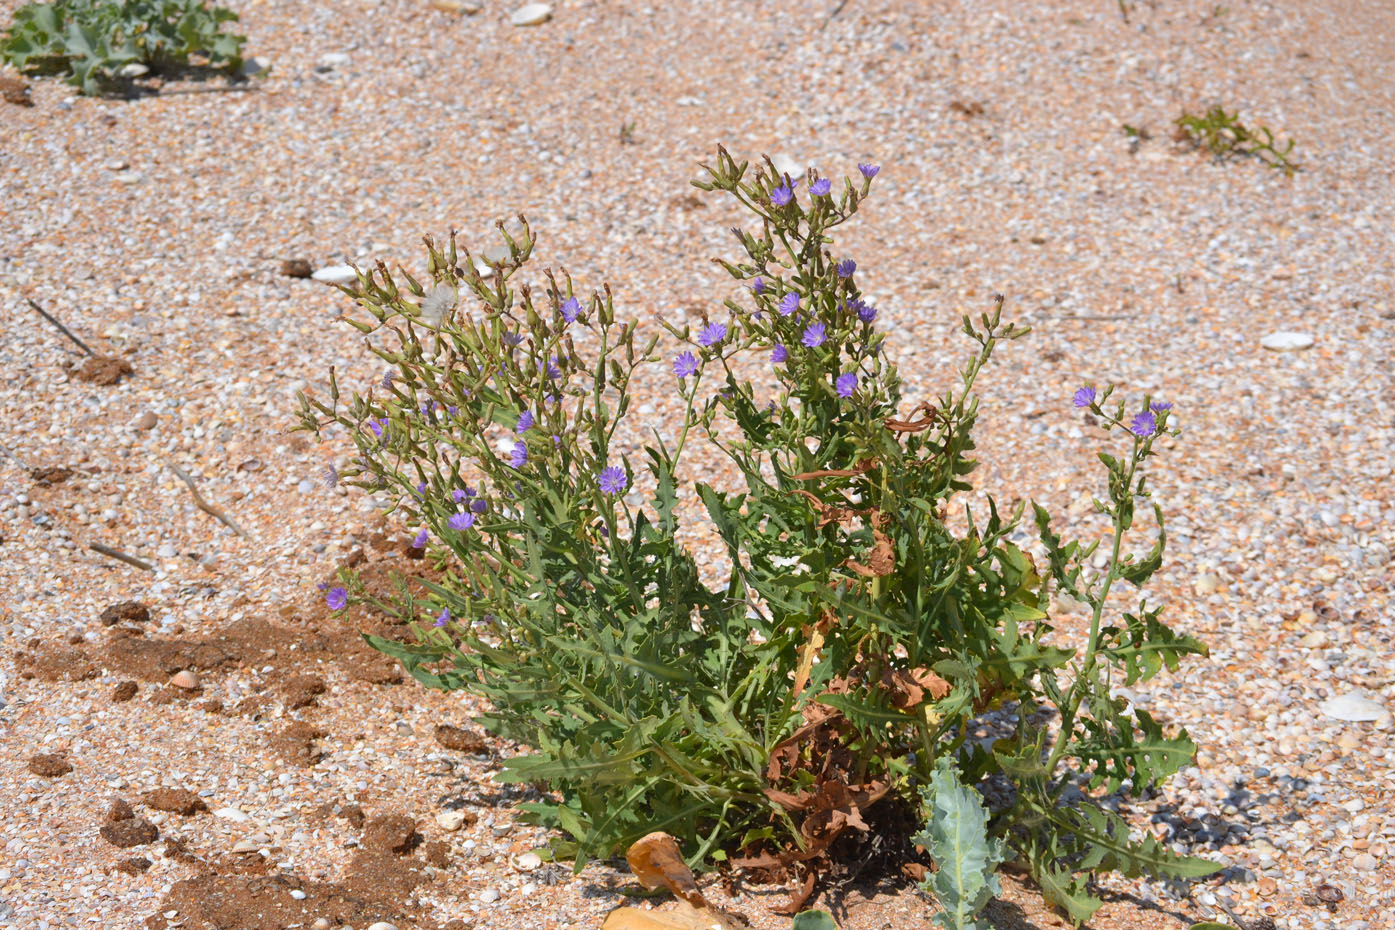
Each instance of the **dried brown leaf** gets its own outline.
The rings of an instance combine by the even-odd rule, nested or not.
[[[666,888],[677,897],[699,908],[708,908],[708,903],[698,889],[695,877],[683,859],[676,840],[669,834],[662,832],[653,832],[643,837],[630,846],[626,854],[627,861],[635,875],[644,886],[649,889]]]
[[[932,700],[938,700],[946,696],[951,690],[951,684],[930,670],[924,668],[887,670],[883,673],[881,684],[892,692],[892,703],[901,710],[910,710],[922,705],[928,692]]]

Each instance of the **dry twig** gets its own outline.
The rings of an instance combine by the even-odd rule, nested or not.
[[[187,485],[196,505],[200,509],[214,517],[242,537],[247,538],[249,535],[239,524],[223,511],[207,502],[198,491],[193,478],[174,465],[169,463],[169,468]]]
[[[31,298],[25,298],[31,307],[71,340],[89,356],[95,356],[94,351],[69,330],[59,321],[48,313],[36,302]]]
[[[89,543],[88,549],[146,571],[155,571],[154,566],[140,559],[99,543]]]

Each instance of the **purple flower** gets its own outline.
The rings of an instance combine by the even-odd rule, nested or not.
[[[720,323],[711,323],[702,329],[699,335],[699,343],[705,347],[709,347],[719,342],[725,338],[727,334],[727,329],[725,325]]]
[[[486,512],[488,506],[486,501],[480,498],[476,498],[469,503],[469,510],[475,514],[482,514]]]
[[[1074,393],[1073,400],[1074,406],[1078,408],[1086,408],[1090,406],[1094,403],[1096,396],[1096,392],[1093,387],[1087,386],[1079,389]]]
[[[422,528],[414,538],[412,542],[412,548],[419,549],[424,549],[430,539],[430,534],[428,528]]]
[[[859,170],[866,179],[870,180],[876,176],[880,169],[878,165],[868,164],[858,164]]]
[[[454,405],[450,405],[447,409],[449,416],[453,418],[457,415],[458,411],[458,406]]]
[[[1135,416],[1131,422],[1129,428],[1131,432],[1140,437],[1146,438],[1152,435],[1156,432],[1156,422],[1154,414],[1150,411],[1145,411]]]
[[[516,347],[524,341],[524,337],[521,333],[509,332],[505,332],[502,337],[502,341],[506,344],[512,347]]]
[[[389,421],[385,418],[371,418],[367,421],[367,425],[377,438],[383,438],[385,429]]]
[[[837,263],[836,270],[838,277],[843,278],[851,277],[854,273],[856,269],[856,262],[851,259],[846,259]]]
[[[524,410],[519,417],[516,426],[516,432],[521,434],[529,430],[535,423],[535,419],[532,413],[528,410]]]
[[[448,608],[443,608],[442,612],[435,620],[433,624],[434,627],[439,628],[446,626],[451,619],[451,615]]]
[[[542,368],[549,379],[555,380],[560,378],[562,373],[558,364],[558,358],[554,356],[549,362],[543,364]]]
[[[792,202],[794,196],[791,184],[787,181],[772,190],[770,195],[771,203],[782,208]]]
[[[773,349],[771,355],[772,364],[780,364],[786,362],[789,354],[787,348],[781,344],[776,344]]]
[[[681,379],[691,375],[695,373],[698,367],[698,362],[694,355],[690,352],[685,351],[676,358],[673,363],[673,369],[676,376]]]
[[[382,387],[386,389],[391,389],[397,374],[396,369],[388,369],[384,374],[381,381]]]
[[[849,308],[855,311],[859,319],[866,323],[871,323],[875,318],[878,310],[860,298],[856,298],[849,303]]]
[[[582,311],[582,307],[579,301],[574,297],[570,297],[561,304],[560,311],[565,320],[569,323],[574,322],[578,317]]]
[[[448,527],[453,530],[462,531],[470,528],[475,523],[475,514],[466,512],[452,515],[447,522]]]
[[[1150,404],[1150,409],[1156,413],[1161,413],[1165,411],[1171,410],[1173,406],[1172,402],[1160,401],[1155,401]]]
[[[341,586],[335,586],[330,589],[326,596],[326,603],[332,609],[337,611],[342,610],[347,606],[348,599],[346,589]]]
[[[847,398],[851,397],[858,385],[858,379],[855,373],[850,372],[840,375],[836,380],[835,385],[837,394],[841,397]]]
[[[471,496],[466,489],[457,488],[453,490],[451,495],[453,500],[457,503],[459,503],[467,499]]]
[[[336,468],[331,464],[322,471],[322,480],[326,489],[332,489],[337,485],[339,478],[339,474]]]
[[[627,486],[628,480],[625,471],[618,467],[610,466],[603,469],[598,476],[598,485],[600,490],[607,495],[617,495]]]
[[[761,277],[756,277],[751,286],[752,291],[756,294],[762,294],[766,289],[766,285]]]
[[[818,196],[825,196],[829,194],[831,187],[831,182],[826,178],[820,178],[812,183],[809,189],[811,195]]]
[[[510,453],[510,464],[515,468],[521,468],[528,460],[528,453],[526,445],[521,442],[517,442],[513,447]]]
[[[820,322],[813,322],[804,331],[801,341],[804,346],[811,348],[815,348],[820,346],[825,342],[826,336],[826,328],[824,324]]]
[[[424,500],[426,492],[426,485],[424,481],[416,485],[414,497],[418,500]]]
[[[798,294],[794,292],[790,292],[783,297],[778,306],[778,310],[782,316],[789,316],[798,310],[800,306],[800,298]]]

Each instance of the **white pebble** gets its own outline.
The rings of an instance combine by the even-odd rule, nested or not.
[[[545,22],[552,17],[552,9],[550,5],[542,3],[530,3],[514,11],[511,17],[512,24],[516,26],[525,26],[538,25]]]

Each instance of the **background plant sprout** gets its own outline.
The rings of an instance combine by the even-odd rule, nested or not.
[[[999,348],[1027,331],[1002,320],[1003,301],[961,326],[974,351],[937,399],[902,410],[901,381],[852,257],[840,254],[830,233],[856,213],[880,168],[864,163],[852,177],[782,175],[768,159],[754,168],[721,150],[696,187],[732,196],[751,217],[732,232],[743,254],[720,263],[741,290],[694,327],[665,324],[676,345],[660,354],[656,337],[637,347],[634,324],[617,322],[611,292],[581,293],[567,274],[516,285],[535,244],[526,220],[500,231],[504,247],[482,272],[468,250],[427,240],[429,282],[378,265],[345,290],[367,316],[346,319],[392,369],[391,378],[344,395],[331,369],[327,401],[301,395],[300,429],[349,437],[358,453],[341,478],[394,500],[393,506],[443,573],[423,594],[377,599],[347,570],[327,595],[334,609],[367,600],[408,624],[412,642],[369,637],[427,687],[470,690],[493,704],[478,722],[531,752],[505,761],[499,780],[545,784],[556,798],[526,806],[535,821],[563,831],[553,850],[578,862],[611,855],[653,830],[672,832],[691,860],[799,880],[788,911],[797,911],[842,854],[876,832],[906,856],[915,856],[902,813],[915,810],[942,847],[971,848],[988,873],[1003,858],[1029,869],[1051,901],[1080,923],[1099,906],[1084,877],[1104,869],[1188,879],[1215,871],[1215,863],[1179,857],[1099,803],[1104,794],[1134,795],[1154,787],[1193,759],[1194,743],[1110,692],[1145,681],[1205,647],[1170,630],[1146,599],[1118,614],[1110,600],[1145,583],[1163,560],[1162,510],[1154,504],[1157,536],[1143,553],[1129,544],[1158,437],[1179,435],[1171,405],[1152,399],[1114,400],[1111,388],[1082,388],[1073,400],[1117,440],[1102,460],[1108,491],[1096,504],[1112,526],[1104,540],[1064,541],[1041,506],[1032,507],[1045,566],[1011,542],[1025,509],[1003,514],[993,500],[948,519],[974,468],[975,380]],[[739,491],[691,484],[732,565],[723,586],[708,588],[677,534],[682,455],[694,438],[713,443],[741,475]],[[684,410],[670,439],[654,429],[639,464],[648,501],[631,501],[637,465],[615,451],[616,426],[629,414],[634,376],[652,365],[678,389]],[[986,899],[992,877],[961,870],[944,911],[963,924]],[[1048,611],[1057,593],[1091,606],[1086,642],[1063,642]],[[736,359],[754,354],[775,373],[773,397],[743,378]],[[992,799],[981,817],[956,785]],[[1102,543],[1109,556],[1101,572],[1086,567]],[[988,721],[996,738],[973,736]]]

